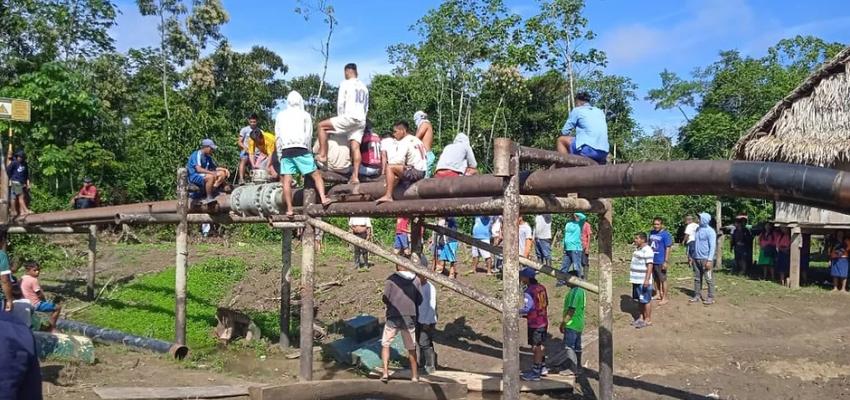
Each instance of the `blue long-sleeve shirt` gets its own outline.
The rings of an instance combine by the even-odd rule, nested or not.
[[[706,213],[700,213],[699,215],[700,223],[695,235],[694,253],[693,258],[699,260],[714,261],[716,252],[716,240],[717,236],[715,230],[709,225],[711,217]]]
[[[569,135],[572,130],[575,129],[575,147],[578,149],[585,145],[600,151],[609,152],[610,150],[608,139],[608,128],[604,112],[600,109],[587,104],[574,108],[570,113],[567,120],[564,125],[561,132],[564,136]]]

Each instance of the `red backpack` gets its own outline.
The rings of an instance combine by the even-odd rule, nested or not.
[[[380,168],[382,165],[380,141],[381,139],[377,134],[369,132],[364,134],[360,148],[362,160],[361,161],[364,166],[375,168]]]

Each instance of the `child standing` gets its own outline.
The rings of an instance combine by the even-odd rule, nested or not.
[[[441,239],[437,245],[440,250],[439,253],[439,264],[436,270],[440,272],[444,271],[447,263],[449,264],[449,276],[452,278],[457,278],[457,272],[456,267],[458,244],[457,240],[451,237],[444,235],[439,235],[438,239]],[[438,224],[452,230],[457,230],[457,224],[456,219],[452,217],[439,220]]]
[[[831,252],[830,273],[833,279],[834,287],[832,292],[842,291],[842,292],[846,290],[848,273],[848,253],[847,240],[843,238],[843,233],[839,231],[838,240]]]
[[[49,319],[50,325],[50,330],[55,329],[61,310],[61,306],[52,302],[46,300],[45,296],[39,284],[40,266],[35,262],[28,262],[24,264],[25,274],[21,280],[21,288],[23,295],[33,306],[34,310],[39,312],[52,313]]]
[[[572,219],[566,223],[564,230],[564,237],[563,241],[564,249],[564,257],[562,261],[561,270],[565,274],[573,270],[577,272],[575,276],[582,277],[582,261],[584,254],[581,237],[583,228],[586,218],[585,214],[579,213],[575,213]],[[557,286],[563,286],[567,282],[559,281]]]
[[[410,227],[409,218],[403,217],[397,217],[396,232],[393,248],[395,254],[401,255],[406,257],[410,256]]]
[[[520,271],[520,282],[526,286],[524,305],[520,312],[527,321],[528,344],[532,346],[533,356],[533,366],[531,370],[522,373],[521,379],[528,381],[539,381],[541,377],[547,375],[548,371],[544,365],[545,350],[544,345],[548,337],[548,318],[547,313],[548,299],[546,288],[535,279],[536,271],[530,268],[525,268]]]
[[[640,316],[631,324],[636,328],[641,329],[652,325],[651,319],[652,283],[652,275],[654,252],[647,242],[647,236],[643,231],[634,236],[634,243],[636,250],[634,251],[630,266],[630,280],[633,290],[633,298],[639,302]]]
[[[581,371],[581,359],[582,349],[581,338],[584,326],[584,319],[586,300],[585,292],[583,288],[575,286],[571,288],[564,301],[560,330],[564,335],[564,346],[568,355],[568,360],[571,364],[561,371],[562,376],[570,372],[574,375],[580,375]],[[570,274],[577,276],[577,271],[571,269]]]
[[[371,219],[368,217],[351,217],[349,220],[349,226],[352,233],[361,238],[370,241],[372,240],[372,228]],[[355,269],[369,269],[368,253],[365,249],[355,246],[354,257]]]

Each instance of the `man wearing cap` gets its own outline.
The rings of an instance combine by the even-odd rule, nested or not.
[[[225,168],[218,168],[212,157],[212,153],[218,147],[212,139],[205,139],[201,141],[201,147],[190,155],[187,164],[189,182],[204,189],[205,198],[201,203],[206,204],[215,202],[215,196],[217,191],[226,181],[229,175],[229,171]]]
[[[533,356],[533,366],[531,370],[522,373],[521,379],[528,381],[539,381],[541,377],[547,375],[548,371],[544,365],[545,355],[544,345],[548,337],[548,317],[547,313],[548,299],[546,288],[535,279],[536,271],[526,267],[520,271],[520,281],[525,287],[523,306],[520,310],[520,314],[527,320],[527,328],[528,344],[532,346]]]
[[[602,165],[606,164],[609,150],[608,131],[605,113],[590,104],[590,95],[583,91],[575,95],[575,107],[570,113],[556,144],[557,151],[563,154],[572,154],[590,158]],[[575,129],[575,137],[569,134]]]
[[[17,207],[17,216],[24,216],[30,213],[26,203],[26,190],[30,187],[28,165],[24,151],[17,151],[14,155],[12,160],[6,168],[7,175],[10,181],[10,191],[12,204]]]
[[[430,178],[433,173],[436,160],[436,157],[432,150],[433,138],[433,128],[432,124],[428,119],[428,115],[422,110],[415,112],[414,117],[414,122],[417,129],[415,135],[415,136],[421,140],[427,152],[426,155],[427,166],[426,173],[426,178]]]
[[[84,182],[82,187],[79,191],[73,198],[71,202],[74,209],[92,208],[97,206],[98,198],[98,191],[90,177],[85,177],[83,181]]]
[[[359,170],[361,162],[360,145],[364,133],[369,103],[369,90],[358,78],[357,65],[349,62],[344,68],[345,80],[339,85],[337,108],[337,116],[320,122],[317,129],[317,133],[319,144],[319,151],[315,161],[321,164],[327,162],[328,156],[328,139],[331,132],[335,134],[346,134],[349,144],[352,163],[351,184],[359,184]]]

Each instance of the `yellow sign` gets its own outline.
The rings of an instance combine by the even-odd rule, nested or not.
[[[30,100],[4,98],[0,98],[0,119],[4,119],[25,122],[30,122],[31,118],[31,105]]]

